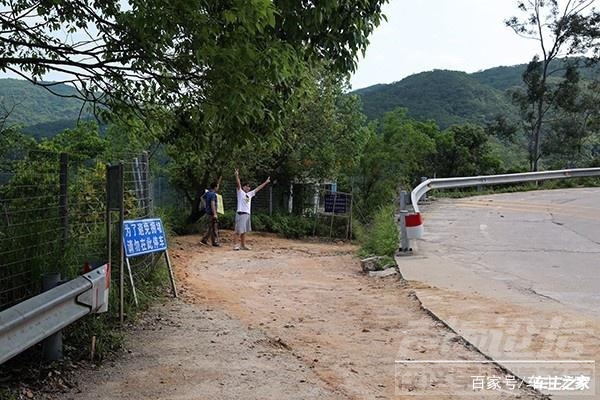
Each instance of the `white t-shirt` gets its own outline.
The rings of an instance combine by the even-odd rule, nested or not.
[[[237,212],[244,212],[250,214],[251,210],[251,199],[256,195],[256,190],[252,190],[248,192],[245,192],[241,189],[237,189]]]

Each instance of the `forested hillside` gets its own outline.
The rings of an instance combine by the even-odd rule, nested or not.
[[[497,115],[516,116],[518,112],[507,93],[509,89],[522,85],[522,75],[527,65],[522,64],[513,66],[501,66],[470,74],[458,71],[436,70],[412,75],[400,81],[390,84],[379,84],[354,91],[361,99],[364,112],[369,119],[376,119],[388,112],[400,107],[408,108],[408,116],[420,120],[434,120],[442,130],[454,124],[473,122],[482,125]],[[0,79],[0,105],[2,114],[8,114],[7,124],[20,125],[25,132],[35,137],[53,136],[67,128],[73,128],[80,115],[82,104],[80,100],[53,95],[43,88],[23,80],[11,79]],[[75,92],[73,88],[63,84],[53,86],[53,90],[66,96]],[[582,78],[589,78],[598,73],[590,69],[582,69]],[[83,112],[82,119],[89,118],[89,113]],[[560,64],[554,68],[561,68]]]
[[[407,108],[409,117],[424,120],[433,120],[443,129],[451,125],[471,122],[482,124],[497,115],[517,115],[518,111],[508,95],[507,90],[523,85],[522,76],[526,68],[525,64],[510,66],[501,66],[469,74],[459,71],[437,70],[411,75],[400,81],[389,84],[379,84],[354,91],[362,100],[364,112],[369,119],[377,119],[386,113],[399,107]],[[598,75],[598,69],[582,68],[581,73],[582,79],[590,79]],[[564,69],[565,65],[563,59],[552,64],[552,69]]]
[[[25,80],[9,79],[0,79],[0,107],[1,117],[8,116],[6,121],[7,125],[21,125],[24,131],[36,137],[51,136],[68,128],[74,127],[79,116],[82,106],[82,102],[76,99],[62,96],[68,96],[75,93],[75,89],[61,83],[52,87],[54,92],[61,94],[61,96],[54,95],[44,88],[32,84]],[[81,114],[84,118],[90,115],[85,113]]]
[[[451,125],[472,122],[483,124],[488,119],[499,113],[507,114],[512,112],[513,105],[503,91],[482,83],[473,76],[463,72],[443,70],[436,70],[412,75],[398,82],[387,85],[381,85],[359,90],[355,92],[361,97],[364,111],[369,119],[377,119],[387,112],[399,107],[408,108],[408,116],[422,120],[434,120],[442,129]]]

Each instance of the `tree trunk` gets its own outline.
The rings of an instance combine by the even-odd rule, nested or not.
[[[197,191],[191,204],[191,208],[190,213],[187,218],[186,221],[187,224],[192,224],[197,222],[205,213],[205,209],[201,205],[201,197],[204,193],[203,190],[201,195]]]

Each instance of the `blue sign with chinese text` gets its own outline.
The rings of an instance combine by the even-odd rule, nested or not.
[[[332,194],[326,194],[324,200],[324,211],[330,213],[340,214],[344,214],[348,212],[349,200],[349,196],[341,193],[334,193]]]
[[[166,235],[163,228],[162,222],[160,218],[150,218],[152,219],[130,220],[123,221],[123,239],[125,254],[126,257],[132,257],[167,250],[167,246]]]

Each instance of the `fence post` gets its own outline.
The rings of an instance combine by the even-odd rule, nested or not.
[[[117,165],[111,166],[107,164],[107,177],[106,181],[107,187],[107,203],[106,208],[108,261],[110,266],[112,266],[112,226],[113,224],[111,211],[119,211],[119,218],[117,232],[117,241],[119,245],[119,312],[121,326],[124,321],[124,264],[122,226],[124,218],[124,206],[123,201],[124,195],[123,172],[123,161]]]
[[[63,358],[62,330],[61,330],[45,338],[42,343],[42,351],[43,359],[47,361],[55,361]],[[61,276],[60,273],[48,273],[42,275],[42,291],[45,292],[59,285],[61,280]],[[61,162],[62,160],[62,153],[61,155]]]
[[[400,212],[399,219],[400,225],[401,245],[398,253],[404,255],[412,253],[412,248],[410,248],[410,241],[407,236],[406,221],[406,215],[408,214],[408,210],[406,209],[407,203],[407,199],[408,195],[406,191],[402,190],[400,192]]]
[[[60,190],[59,199],[59,217],[62,230],[61,237],[61,251],[64,253],[68,239],[68,154],[64,153],[60,153],[59,192]]]
[[[135,194],[137,202],[139,208],[143,210],[144,209],[143,196],[143,191],[141,173],[140,161],[138,157],[135,157],[133,161],[132,167],[132,171],[134,186]]]
[[[143,197],[144,212],[146,216],[152,215],[152,199],[150,182],[149,159],[148,152],[143,150],[141,158],[142,159],[141,168],[141,174],[142,180],[141,185],[144,198]]]

